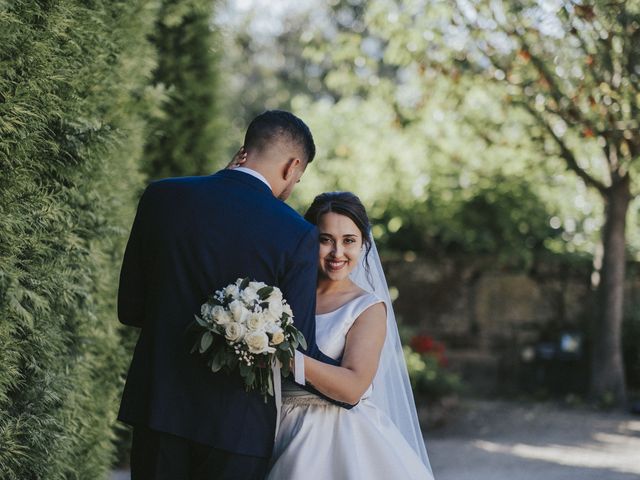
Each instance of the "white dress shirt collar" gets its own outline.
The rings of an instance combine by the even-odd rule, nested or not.
[[[243,172],[252,176],[258,179],[268,186],[270,190],[272,190],[271,186],[267,180],[263,175],[256,171],[246,167],[237,167],[232,170]]]

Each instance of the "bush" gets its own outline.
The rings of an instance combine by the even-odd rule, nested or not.
[[[410,342],[410,346],[405,346],[403,349],[411,384],[415,393],[423,396],[432,401],[460,391],[461,383],[459,376],[447,369],[448,363],[444,345],[428,336],[420,335],[413,337]]]
[[[143,146],[143,113],[153,101],[154,92],[146,88],[155,61],[147,37],[156,15],[155,3],[146,0],[80,2],[65,0],[43,2],[5,2],[0,9],[0,172],[0,363],[0,479],[94,479],[106,476],[113,452],[111,429],[121,386],[121,373],[129,359],[120,343],[114,303],[121,250],[132,216],[131,203],[142,181],[137,169]]]

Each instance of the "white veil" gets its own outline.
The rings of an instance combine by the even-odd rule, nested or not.
[[[390,294],[380,259],[373,237],[370,236],[372,245],[368,257],[369,275],[364,265],[366,255],[361,255],[359,264],[351,274],[351,279],[364,290],[371,291],[385,302],[387,310],[387,333],[380,360],[378,370],[372,384],[372,391],[368,399],[384,412],[393,422],[430,471],[431,468],[418,420],[414,399],[410,383]]]

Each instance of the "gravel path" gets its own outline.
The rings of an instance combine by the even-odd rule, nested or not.
[[[565,408],[549,403],[522,403],[472,400],[464,402],[453,415],[446,427],[426,433],[428,451],[436,480],[640,480],[640,417],[619,413],[605,413],[584,408]],[[111,480],[129,480],[128,471],[112,472]]]
[[[622,413],[605,413],[584,408],[563,408],[553,404],[503,402],[499,401],[468,401],[462,405],[450,423],[442,429],[427,433],[427,446],[436,480],[640,480],[640,417]]]

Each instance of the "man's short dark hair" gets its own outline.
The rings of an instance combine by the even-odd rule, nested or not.
[[[306,157],[306,162],[310,163],[315,156],[316,150],[313,138],[309,127],[299,118],[289,112],[280,110],[268,110],[254,118],[249,125],[245,136],[244,145],[247,150],[261,150],[269,143],[275,141],[282,136],[300,147]]]

